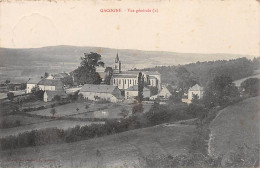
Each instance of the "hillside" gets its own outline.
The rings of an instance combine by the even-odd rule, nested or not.
[[[77,167],[146,167],[145,157],[152,155],[170,154],[173,155],[183,154],[187,153],[195,130],[195,126],[189,125],[176,125],[166,126],[161,125],[153,127],[134,130],[99,138],[76,142],[63,144],[42,146],[31,148],[26,148],[14,150],[1,151],[0,159],[1,167]],[[99,155],[97,151],[101,152]]]
[[[211,122],[210,127],[211,135],[210,133],[209,150],[210,155],[215,156],[224,156],[224,160],[221,162],[226,163],[233,152],[238,152],[238,148],[242,148],[247,155],[247,159],[259,160],[259,154],[255,154],[255,150],[259,149],[259,120],[260,122],[259,104],[260,96],[256,97],[250,98],[236,104],[228,107],[220,111],[215,119]]]

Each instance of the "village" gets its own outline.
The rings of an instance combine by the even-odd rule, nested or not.
[[[66,110],[64,114],[60,114],[59,107],[55,108],[41,110],[36,110],[30,113],[35,113],[41,115],[49,116],[53,115],[57,116],[72,115],[76,113],[83,113],[89,111],[88,107],[86,108],[86,103],[90,106],[94,106],[98,108],[97,106],[100,105],[104,107],[106,103],[116,104],[122,107],[117,112],[117,114],[112,114],[111,112],[103,111],[98,116],[104,118],[109,117],[116,118],[120,117],[120,111],[123,106],[127,106],[128,113],[132,113],[130,105],[136,102],[139,92],[138,81],[139,74],[141,74],[141,79],[145,85],[142,89],[143,100],[142,101],[145,111],[149,110],[154,101],[158,101],[162,104],[165,104],[173,92],[178,92],[177,87],[167,84],[162,84],[160,72],[154,71],[121,71],[122,65],[118,55],[118,53],[115,58],[114,65],[111,70],[105,72],[105,67],[100,66],[96,69],[99,75],[102,80],[100,84],[84,84],[76,85],[74,84],[76,77],[71,73],[45,73],[45,75],[40,78],[30,78],[26,83],[25,90],[19,90],[21,86],[20,84],[13,85],[13,91],[5,92],[6,96],[1,95],[2,100],[10,100],[18,102],[22,106],[21,109],[25,111],[40,107],[47,108],[48,103],[65,101],[68,103],[65,99],[70,99],[75,96],[80,99],[82,104],[79,103],[77,107],[73,108],[72,105],[66,104],[72,108]],[[182,101],[189,104],[194,96],[195,95],[199,99],[203,97],[204,88],[197,84],[189,88],[188,92],[182,95]],[[28,105],[22,103],[32,96],[32,94],[38,94],[42,94],[35,103],[29,103],[29,109],[27,109]],[[113,112],[116,108],[112,104]],[[1,86],[3,92],[5,86]],[[13,84],[9,83],[9,87]]]

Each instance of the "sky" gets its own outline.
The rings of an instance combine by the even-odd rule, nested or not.
[[[163,1],[151,0],[146,1],[142,0],[123,1],[109,0],[94,0],[90,1],[76,0],[48,1],[11,1],[12,2],[1,1],[0,16],[0,47],[17,48],[34,48],[47,46],[64,45],[106,47],[120,49],[131,49],[195,53],[223,53],[242,54],[260,56],[260,2],[255,0],[167,0]],[[101,12],[101,9],[120,9],[122,12]],[[135,13],[140,9],[152,10],[150,12],[141,12]],[[128,9],[134,12],[128,12]]]

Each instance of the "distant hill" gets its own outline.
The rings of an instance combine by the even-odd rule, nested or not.
[[[79,66],[80,62],[80,57],[84,55],[84,53],[96,52],[101,54],[103,60],[107,66],[113,66],[117,51],[122,62],[122,69],[127,70],[136,68],[141,69],[149,67],[162,66],[169,66],[190,63],[200,61],[209,61],[221,59],[233,59],[245,56],[248,58],[253,58],[253,56],[246,55],[224,54],[204,54],[182,53],[155,51],[148,51],[125,49],[115,49],[99,47],[89,47],[67,46],[49,46],[51,47],[34,48],[20,49],[0,48],[0,82],[5,81],[7,78],[13,82],[24,82],[31,78],[43,76],[45,72],[53,73],[64,72],[71,72]]]
[[[103,61],[108,65],[112,65],[117,52],[118,51],[120,59],[122,62],[123,67],[129,69],[150,67],[164,65],[168,66],[171,65],[185,64],[193,62],[202,61],[209,61],[221,59],[232,59],[246,56],[246,57],[250,58],[254,57],[247,55],[225,54],[205,54],[183,53],[170,52],[160,51],[148,51],[125,49],[115,49],[99,47],[89,47],[67,46],[54,46],[38,48],[18,49],[0,48],[0,57],[1,65],[30,65],[31,63],[36,61],[51,62],[79,63],[80,61],[79,57],[84,55],[82,53],[96,52],[102,55]]]

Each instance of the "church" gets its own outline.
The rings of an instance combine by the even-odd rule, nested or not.
[[[145,85],[147,85],[147,87],[156,87],[160,92],[161,88],[161,74],[156,71],[122,71],[121,68],[121,62],[117,53],[116,57],[114,62],[113,75],[111,79],[111,82],[113,86],[117,86],[121,91],[124,91],[136,85],[138,85],[138,76],[140,72],[141,72],[144,78]]]

